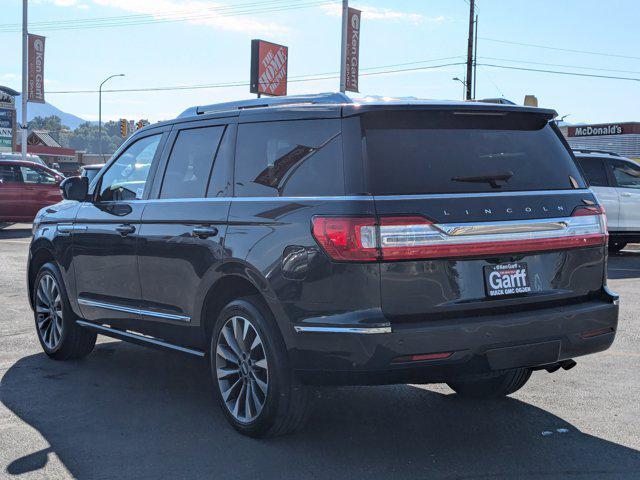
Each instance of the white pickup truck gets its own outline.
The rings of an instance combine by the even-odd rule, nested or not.
[[[611,152],[592,150],[574,150],[574,154],[583,170],[590,186],[605,209],[610,238],[609,243],[609,250],[614,253],[621,250],[629,243],[640,242],[640,165],[634,161]]]

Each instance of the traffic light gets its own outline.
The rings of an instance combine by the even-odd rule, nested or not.
[[[127,120],[125,119],[120,119],[120,131],[122,139],[127,137]]]

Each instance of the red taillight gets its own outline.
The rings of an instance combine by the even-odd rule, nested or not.
[[[378,257],[376,234],[376,221],[374,217],[314,217],[312,223],[312,233],[320,245],[332,259],[342,261],[376,261]]]
[[[332,259],[342,261],[391,261],[466,257],[556,250],[605,245],[607,235],[605,217],[601,207],[596,205],[577,207],[570,217],[514,221],[441,224],[435,223],[422,216],[382,216],[377,221],[375,217],[313,217],[313,236]]]
[[[392,363],[396,363],[417,362],[423,361],[444,360],[450,358],[455,352],[441,352],[439,353],[420,354],[414,355],[409,355],[405,356],[397,357],[393,359]]]

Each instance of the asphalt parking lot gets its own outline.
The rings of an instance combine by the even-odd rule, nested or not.
[[[25,267],[30,231],[19,226],[0,232],[0,285],[3,295],[0,319],[0,477],[5,478],[230,478],[431,479],[568,478],[591,479],[640,478],[640,249],[629,249],[609,259],[610,286],[622,296],[618,336],[611,350],[578,360],[578,366],[569,372],[536,372],[528,384],[510,398],[491,401],[465,401],[457,398],[447,386],[403,386],[323,389],[318,392],[315,409],[305,430],[293,436],[261,441],[241,437],[227,425],[210,392],[207,363],[189,357],[147,349],[103,338],[92,355],[81,361],[60,363],[48,359],[38,344],[25,289]]]

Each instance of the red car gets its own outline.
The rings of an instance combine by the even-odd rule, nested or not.
[[[59,184],[64,178],[57,172],[49,168],[33,162],[12,160],[0,161],[0,229],[8,223],[25,222],[32,222],[38,211],[43,207],[54,204],[62,200]]]

